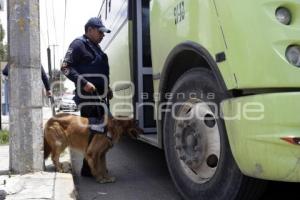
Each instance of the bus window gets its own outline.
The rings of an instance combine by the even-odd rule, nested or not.
[[[108,7],[107,5],[108,13],[108,17],[107,21],[106,26],[110,27],[111,29],[112,30],[119,27],[121,20],[122,22],[125,16],[127,17],[127,0],[116,0],[112,2],[111,0],[108,0]]]
[[[102,3],[101,7],[100,8],[99,14],[99,18],[102,20],[107,18],[106,11],[106,0],[103,0]]]
[[[111,10],[111,0],[109,0],[108,5],[108,11],[110,14]]]
[[[105,2],[105,20],[107,20],[107,0],[105,0],[106,4]]]
[[[127,19],[127,13],[128,1],[126,0],[114,0],[116,1],[109,0],[105,0],[107,5],[106,14],[107,12],[107,16],[104,20],[103,18],[103,22],[107,28],[108,27],[112,32],[112,33],[106,35],[105,40],[101,43],[101,47],[104,49],[106,48],[109,43],[114,37],[115,33],[116,35],[124,23]],[[101,14],[105,14],[104,9],[103,7],[103,11],[99,13]]]

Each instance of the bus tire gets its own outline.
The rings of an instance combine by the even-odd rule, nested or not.
[[[219,104],[226,96],[217,84],[217,82],[211,71],[201,68],[195,68],[186,72],[177,80],[172,89],[171,93],[171,97],[168,102],[168,107],[169,111],[165,113],[163,132],[164,146],[167,163],[172,179],[176,187],[185,199],[218,200],[249,199],[256,199],[261,195],[266,182],[245,176],[241,172],[235,162],[230,149],[223,120],[219,116]],[[172,116],[175,115],[176,119]]]

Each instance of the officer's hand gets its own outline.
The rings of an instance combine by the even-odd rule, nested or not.
[[[49,97],[53,96],[52,95],[52,94],[51,90],[47,90],[49,91],[46,91],[46,95]]]
[[[83,88],[85,92],[87,92],[91,93],[95,91],[96,89],[94,85],[92,83],[88,82],[87,83],[84,87],[85,88]]]
[[[113,97],[113,92],[110,87],[108,89],[107,97],[110,101]]]

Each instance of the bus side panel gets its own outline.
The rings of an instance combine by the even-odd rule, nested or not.
[[[158,0],[152,0],[150,6],[151,12],[150,10],[151,19],[150,17],[151,27],[150,26],[151,36],[152,60],[153,66],[153,74],[161,73],[167,58],[172,49],[179,44],[187,41],[191,41],[199,44],[209,51],[209,52],[213,58],[217,53],[226,51],[226,44],[223,38],[221,26],[220,26],[217,12],[213,1],[201,0],[184,0],[186,1],[178,0],[166,0],[162,1]],[[218,63],[219,68],[227,88],[235,88],[236,85],[234,77],[230,70],[228,61],[226,59],[224,62]],[[159,80],[154,80],[154,89],[155,93],[159,93]]]
[[[214,0],[218,11],[228,47],[226,55],[230,62],[232,72],[234,72],[238,83],[238,88],[242,89],[247,88],[285,88],[300,87],[300,69],[290,64],[286,59],[285,55],[286,49],[289,45],[294,44],[300,45],[300,14],[300,2],[293,0],[251,0],[247,1],[233,0]],[[283,25],[277,20],[275,15],[276,9],[281,6],[284,6],[290,10],[292,15],[292,21],[290,25]]]
[[[300,171],[299,160],[300,150],[298,145],[287,142],[282,138],[296,137],[300,138],[300,128],[299,124],[300,118],[300,107],[294,103],[300,101],[300,92],[291,92],[289,93],[275,93],[255,95],[225,100],[223,103],[223,111],[226,126],[229,139],[232,152],[237,163],[241,171],[245,174],[249,176],[265,179],[296,182],[300,181]]]
[[[110,68],[110,80],[112,88],[119,91],[114,91],[114,97],[111,101],[111,110],[114,115],[129,115],[133,114],[132,98],[132,94],[135,89],[129,84],[131,81],[131,75],[130,62],[129,41],[130,43],[129,37],[128,26],[129,24],[128,21],[120,28],[118,35],[115,39],[111,41],[110,45],[107,47],[106,52],[109,58]]]

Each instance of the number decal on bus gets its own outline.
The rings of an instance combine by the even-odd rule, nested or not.
[[[180,22],[184,20],[185,14],[184,1],[181,2],[175,6],[174,10],[175,24],[176,25]]]

